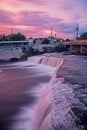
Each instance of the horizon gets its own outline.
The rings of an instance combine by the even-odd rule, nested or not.
[[[30,37],[37,38],[43,37],[47,37],[51,35],[51,29],[52,27],[52,31],[53,37],[56,33],[56,37],[65,39],[70,38],[68,39],[74,38],[76,34],[76,29],[78,23],[79,27],[79,35],[87,30],[87,19],[85,16],[85,14],[87,10],[86,5],[87,7],[87,1],[85,0],[66,0],[68,1],[62,0],[54,0],[56,1],[48,0],[14,0],[16,1],[10,0],[0,0],[0,34],[10,34],[11,32],[16,33],[20,32],[24,34],[27,38]]]

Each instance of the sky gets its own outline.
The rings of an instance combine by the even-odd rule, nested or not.
[[[79,29],[79,35],[82,33],[87,31],[87,19],[86,15],[87,11],[87,0],[0,0],[0,34],[5,34],[16,33],[20,32],[24,34],[27,38],[31,37],[35,38],[36,37],[47,37],[51,35],[51,27],[52,29],[52,35],[55,36],[56,34],[56,37],[61,38],[67,39],[68,38],[74,38],[76,35],[76,28],[78,23]]]

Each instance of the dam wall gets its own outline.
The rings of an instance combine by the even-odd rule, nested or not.
[[[64,79],[62,78],[57,78],[58,71],[62,64],[63,64],[64,60],[63,58],[50,57],[44,56],[45,57],[41,56],[41,57],[36,56],[36,60],[35,57],[32,57],[28,59],[29,63],[30,61],[32,62],[33,60],[33,63],[38,64],[38,63],[48,65],[54,67],[56,67],[56,69],[48,84],[45,88],[39,100],[33,117],[32,124],[32,130],[84,130],[84,128],[81,124],[80,126],[80,121],[78,117],[74,114],[71,108],[72,108],[72,104],[74,105],[79,104],[79,107],[81,107],[83,106],[78,99],[77,97],[76,99],[72,88],[69,84],[64,83]]]

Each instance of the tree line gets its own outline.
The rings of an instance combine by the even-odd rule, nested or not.
[[[20,32],[16,33],[18,34],[11,34],[7,35],[3,34],[0,34],[0,41],[21,41],[26,40],[26,36]]]
[[[15,34],[4,35],[6,34],[0,34],[0,41],[21,41],[26,40],[26,36],[20,32],[19,32]],[[79,37],[76,37],[77,40],[87,40],[87,32],[82,33]],[[44,38],[44,41],[43,39],[42,44],[49,44],[50,42],[48,38]],[[69,39],[66,39],[67,42]]]
[[[87,40],[87,32],[82,33],[79,37],[76,37],[77,40]]]

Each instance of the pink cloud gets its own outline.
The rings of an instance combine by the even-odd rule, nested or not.
[[[45,5],[47,3],[43,0],[17,0],[20,2],[24,2],[25,4],[25,2],[29,4],[30,2],[30,4],[39,5]]]
[[[65,23],[62,22],[62,19],[56,18],[57,17],[52,17],[45,13],[46,12],[38,11],[37,12],[31,11],[23,11],[19,13],[16,14],[16,13],[7,12],[3,11],[1,11],[0,17],[1,15],[0,23],[3,24],[3,26],[2,31],[4,28],[4,25],[6,25],[8,26],[5,26],[6,29],[7,27],[10,32],[10,28],[13,28],[14,32],[14,33],[19,32],[20,32],[20,31],[24,33],[28,36],[41,36],[41,37],[43,36],[50,35],[50,28],[53,27],[53,31],[54,35],[55,33],[59,35],[60,34],[70,34],[67,32],[72,31],[70,29],[71,25],[73,27],[75,25],[72,25]],[[15,15],[16,15],[17,18],[17,14],[20,18],[21,19],[16,19],[14,20],[12,16]],[[45,30],[49,30],[49,34],[45,32],[48,32]],[[71,33],[73,32],[69,32]]]
[[[13,28],[15,33],[20,31],[24,33],[28,36],[28,35],[37,36],[44,35],[42,36],[50,35],[50,30],[51,26],[53,29],[53,33],[56,33],[58,37],[59,36],[64,36],[62,37],[69,35],[71,36],[74,32],[72,31],[74,30],[77,23],[81,24],[80,31],[85,31],[87,28],[87,22],[86,24],[87,19],[85,16],[85,12],[87,11],[86,7],[85,9],[86,0],[81,1],[79,0],[78,1],[74,0],[66,0],[68,1],[62,0],[55,0],[55,2],[52,0],[14,0],[16,1],[11,0],[5,1],[7,0],[0,0],[0,28],[1,32],[6,31],[11,29],[9,28]],[[9,34],[9,31],[8,32]]]

